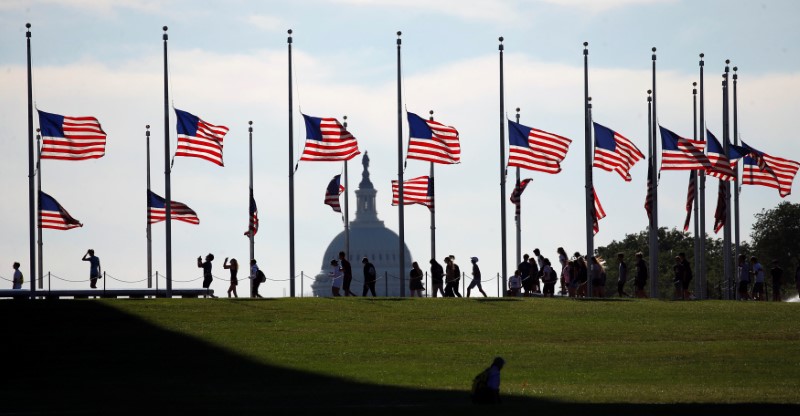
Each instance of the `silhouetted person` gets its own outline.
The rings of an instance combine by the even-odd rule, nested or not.
[[[519,270],[515,270],[513,275],[508,279],[508,293],[510,297],[519,297],[522,285],[522,280],[521,275]]]
[[[674,257],[675,262],[673,266],[673,271],[674,275],[673,280],[674,287],[675,289],[674,300],[683,300],[683,291],[684,269],[683,263],[679,255]]]
[[[740,300],[746,300],[750,299],[749,291],[750,275],[750,269],[748,263],[747,265],[746,257],[743,253],[738,256],[738,261],[737,270],[739,279],[738,288],[738,292]]]
[[[486,369],[474,378],[472,389],[472,399],[474,403],[481,404],[495,404],[500,403],[500,398],[499,394],[501,378],[500,373],[505,363],[504,359],[500,357],[496,357],[493,361],[490,367]]]
[[[97,281],[101,276],[101,270],[100,259],[94,255],[94,249],[89,249],[81,260],[90,262],[90,287],[94,289],[96,286]]]
[[[229,258],[225,258],[223,268],[230,270],[230,285],[227,292],[229,298],[231,297],[231,293],[233,293],[234,297],[238,298],[237,288],[238,282],[237,273],[238,275],[238,263],[236,259],[231,259],[229,264],[228,259]]]
[[[648,270],[646,262],[643,259],[643,255],[640,251],[635,254],[636,262],[636,274],[634,279],[635,293],[636,298],[647,298],[648,296],[645,292],[645,288],[648,277]]]
[[[422,292],[424,288],[422,280],[423,278],[423,273],[417,262],[412,262],[412,268],[409,275],[409,286],[411,297],[422,297]]]
[[[367,257],[362,258],[364,282],[362,294],[363,298],[367,296],[368,292],[371,292],[373,297],[377,296],[376,295],[375,286],[377,278],[376,270],[373,264],[369,261]]]
[[[443,289],[444,285],[444,269],[441,264],[436,261],[435,259],[430,260],[431,269],[430,267],[431,275],[432,297],[438,297],[439,292],[444,298],[446,295]]]
[[[206,257],[204,262],[200,256],[198,256],[197,261],[197,267],[203,269],[203,288],[208,290],[213,280],[212,271],[212,262],[214,258],[213,254],[209,253]],[[212,294],[211,297],[217,297]]]
[[[331,278],[331,284],[332,296],[336,297],[340,297],[342,295],[340,293],[343,282],[343,273],[336,259],[332,259],[330,263],[331,267],[331,271],[328,273]]]
[[[574,258],[575,258],[574,262],[576,266],[576,277],[577,281],[576,288],[576,297],[583,298],[587,297],[588,285],[589,273],[589,269],[587,264],[584,258],[578,252],[574,252]]]
[[[751,259],[752,271],[752,275],[754,276],[755,282],[753,289],[753,300],[766,301],[764,292],[765,278],[765,272],[762,265],[754,255]]]
[[[628,270],[627,265],[624,260],[624,253],[621,252],[617,254],[617,259],[619,264],[618,269],[618,283],[617,281],[618,296],[623,297],[630,297],[630,295],[624,291],[624,287],[627,281]]]
[[[451,254],[448,256],[451,262],[452,266],[452,271],[455,278],[455,282],[452,288],[453,292],[456,296],[460,298],[462,296],[459,290],[459,283],[462,276],[459,265],[455,261],[455,256]]]
[[[477,287],[480,292],[484,297],[488,297],[482,288],[481,281],[481,272],[477,264],[479,260],[477,257],[472,257],[471,260],[473,267],[472,274],[473,278],[470,284],[467,288],[467,297],[470,297],[470,292],[473,288]]]
[[[343,273],[343,291],[346,296],[358,296],[350,290],[351,283],[353,278],[351,264],[346,258],[345,252],[341,251],[339,254],[339,259],[341,264],[341,268]]]
[[[265,280],[265,276],[259,268],[255,259],[251,259],[250,263],[251,267],[250,268],[251,290],[251,298],[263,298],[259,293],[259,288],[261,283]]]
[[[551,262],[548,258],[544,258],[544,265],[542,275],[543,288],[542,293],[544,297],[553,297],[555,292],[555,285],[558,281],[558,275],[555,270],[552,266]]]
[[[682,292],[682,296],[684,300],[688,300],[693,299],[693,297],[689,290],[690,283],[693,279],[693,273],[691,269],[691,265],[686,258],[686,253],[680,252],[678,256],[680,257],[682,263],[683,269]]]
[[[519,264],[517,268],[520,272],[520,275],[522,279],[522,286],[524,291],[527,296],[531,290],[532,286],[532,279],[530,279],[531,270],[530,257],[527,253],[523,255],[523,261]]]
[[[19,270],[20,266],[20,262],[14,262],[12,266],[13,270],[14,270],[12,280],[12,289],[21,289],[24,282],[23,275],[21,271]]]

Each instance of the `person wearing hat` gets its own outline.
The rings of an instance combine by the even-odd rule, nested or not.
[[[340,291],[343,283],[343,279],[344,275],[336,259],[332,259],[330,263],[331,267],[331,271],[328,273],[331,278],[331,282],[332,296],[337,297],[341,297]]]
[[[481,284],[481,273],[479,268],[477,264],[479,260],[477,257],[471,257],[472,267],[472,274],[473,278],[470,284],[467,289],[467,297],[470,297],[470,293],[473,288],[477,287],[480,292],[484,297],[488,297],[484,291]]]
[[[362,262],[364,265],[363,269],[364,281],[362,295],[362,297],[366,297],[369,291],[371,292],[373,297],[376,297],[375,286],[377,278],[376,270],[373,264],[369,261],[367,257],[363,257]]]

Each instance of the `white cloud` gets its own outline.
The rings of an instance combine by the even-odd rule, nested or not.
[[[275,16],[267,15],[260,15],[255,14],[245,17],[244,19],[247,23],[258,29],[269,32],[273,32],[283,30],[285,30],[287,27],[286,23],[281,19]]]
[[[6,0],[0,3],[0,9],[15,10],[39,6],[37,5],[48,6],[53,5],[88,11],[94,13],[107,15],[113,13],[119,9],[149,12],[156,12],[161,10],[162,1],[152,0]]]
[[[539,0],[543,2],[566,7],[575,8],[581,10],[587,10],[595,12],[600,12],[627,7],[667,3],[675,3],[679,0]]]

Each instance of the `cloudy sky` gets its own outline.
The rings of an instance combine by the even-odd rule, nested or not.
[[[146,276],[145,125],[152,126],[152,190],[163,195],[164,147],[162,26],[169,26],[170,100],[174,106],[231,129],[225,140],[225,168],[197,159],[177,158],[172,173],[172,198],[196,209],[202,224],[173,223],[173,260],[175,281],[200,277],[196,256],[215,253],[215,275],[228,277],[221,268],[223,257],[248,258],[246,231],[248,210],[247,121],[254,121],[255,193],[261,220],[255,255],[271,279],[288,279],[288,134],[286,29],[294,29],[295,101],[295,156],[300,155],[305,134],[299,111],[313,116],[346,116],[362,151],[369,151],[380,218],[397,231],[398,211],[391,207],[390,181],[397,176],[396,31],[403,31],[403,106],[420,115],[434,109],[437,119],[461,131],[462,164],[437,168],[437,252],[480,257],[485,276],[500,272],[499,105],[498,36],[505,36],[506,110],[510,118],[521,107],[521,123],[569,137],[574,141],[559,175],[522,172],[533,180],[523,197],[523,251],[538,247],[552,258],[559,245],[571,252],[585,249],[583,186],[584,147],[582,42],[589,41],[589,79],[595,120],[624,134],[645,151],[647,134],[646,90],[650,88],[651,47],[658,47],[658,117],[661,124],[685,136],[692,136],[692,83],[699,78],[698,53],[706,55],[706,111],[708,128],[721,137],[721,76],[726,58],[739,68],[739,129],[742,140],[772,154],[800,160],[794,123],[800,103],[800,55],[795,44],[800,35],[795,19],[800,9],[795,1],[533,0],[308,0],[292,1],[6,0],[0,4],[0,135],[0,190],[5,197],[0,209],[0,263],[9,265],[0,275],[9,278],[13,260],[28,270],[27,140],[25,23],[32,23],[33,93],[38,109],[66,115],[95,115],[108,135],[107,154],[102,159],[80,162],[45,161],[42,168],[43,188],[85,225],[70,231],[44,230],[45,270],[68,280],[86,280],[89,266],[79,260],[88,247],[96,249],[106,271],[121,280],[141,280]],[[343,169],[339,163],[301,163],[296,175],[297,273],[317,274],[327,244],[342,228],[341,218],[322,203],[326,183]],[[647,227],[644,209],[646,166],[641,162],[632,169],[633,182],[625,183],[614,173],[595,170],[595,188],[607,212],[594,243],[598,247]],[[687,173],[665,171],[660,180],[660,226],[675,227],[683,224]],[[421,205],[405,209],[405,238],[415,260],[426,261],[429,253],[429,214]],[[741,193],[742,235],[747,240],[755,214],[782,201],[775,189],[747,186]],[[164,273],[164,225],[154,226],[154,269]],[[514,261],[513,206],[508,203],[509,269]],[[707,223],[713,223],[716,179],[709,180]],[[264,292],[277,297],[289,292],[287,282],[269,282]],[[406,177],[427,174],[427,164],[409,160]],[[89,285],[53,279],[53,288],[77,288]],[[354,191],[361,164],[354,162],[351,183]],[[174,113],[169,116],[173,151],[175,146]],[[142,287],[108,280],[109,287]],[[226,283],[216,280],[212,288],[225,291]],[[198,287],[199,281],[174,286]],[[785,200],[798,202],[797,192]]]

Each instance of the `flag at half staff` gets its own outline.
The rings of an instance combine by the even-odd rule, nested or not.
[[[626,181],[631,181],[631,177],[629,172],[633,165],[639,161],[644,159],[644,156],[638,148],[628,139],[616,132],[608,128],[597,123],[593,123],[595,136],[595,146],[593,166],[610,172],[615,171]]]
[[[661,170],[707,170],[711,165],[704,152],[706,143],[702,141],[686,139],[663,127],[659,126],[662,142],[662,153]]]
[[[692,210],[695,199],[695,194],[697,186],[697,174],[693,170],[690,174],[690,179],[687,194],[686,211],[686,215],[684,225],[684,232],[688,231],[691,219]]]
[[[39,211],[41,228],[55,229],[60,230],[66,230],[84,226],[80,222],[72,217],[54,198],[40,190],[39,193]]]
[[[223,140],[229,129],[224,126],[217,126],[206,122],[192,114],[178,109],[174,109],[177,117],[177,125],[178,141],[175,156],[193,157],[207,160],[220,166],[224,166],[223,159]]]
[[[707,174],[722,180],[731,181],[735,180],[736,159],[743,157],[745,152],[740,147],[729,144],[729,150],[726,156],[723,145],[719,141],[709,130],[706,130],[707,138],[707,156],[711,166],[706,171]]]
[[[654,171],[652,163],[648,163],[647,186],[646,200],[645,201],[644,207],[651,223],[652,223],[653,204],[655,187],[657,186],[656,178],[654,176]]]
[[[565,158],[571,143],[570,139],[530,127],[508,120],[509,136],[509,153],[508,166],[555,174],[561,171],[560,163]]]
[[[97,119],[93,117],[72,117],[49,113],[37,109],[42,139],[41,159],[48,159],[71,160],[76,161],[104,157],[106,140],[106,135]]]
[[[780,196],[784,198],[791,194],[792,183],[800,167],[800,163],[795,161],[769,155],[753,148],[742,142],[742,148],[747,153],[744,158],[743,165],[742,184],[749,185],[758,185],[770,187],[778,189]]]
[[[407,112],[410,135],[407,158],[426,161],[443,164],[454,164],[460,162],[460,156],[461,152],[459,140],[459,132],[453,127],[444,125],[436,121],[430,120],[426,120],[413,113]]]
[[[599,232],[599,220],[605,218],[606,214],[601,204],[594,188],[592,188],[594,202],[593,209],[593,233],[596,234]]]
[[[342,212],[339,198],[340,194],[345,191],[345,187],[341,183],[341,175],[335,175],[329,183],[326,189],[324,203],[332,208],[336,212],[340,213]]]
[[[149,223],[157,223],[166,219],[166,200],[151,191],[148,191],[148,203]],[[193,224],[199,224],[200,220],[195,212],[185,204],[175,201],[171,201],[171,217],[173,220],[177,220]]]
[[[256,203],[254,197],[252,187],[250,190],[249,215],[249,223],[248,230],[243,234],[248,237],[255,236],[258,230],[259,223],[258,214]]]
[[[427,206],[430,210],[434,208],[433,181],[429,176],[420,176],[403,182],[403,187],[404,205],[419,204]],[[395,206],[399,204],[399,188],[397,180],[392,180],[392,193],[393,191],[392,205]]]
[[[727,193],[725,181],[719,180],[718,197],[716,209],[714,215],[715,222],[714,223],[714,232],[717,233],[725,226],[726,220],[727,208],[726,193]]]
[[[335,118],[322,118],[314,117],[303,114],[306,130],[306,140],[304,149],[300,159],[302,161],[345,161],[353,158],[360,153],[356,138],[351,135]]]
[[[516,215],[519,216],[520,214],[521,196],[527,186],[532,180],[531,178],[526,178],[528,179],[521,180],[515,187],[510,197],[510,202],[516,205]]]

